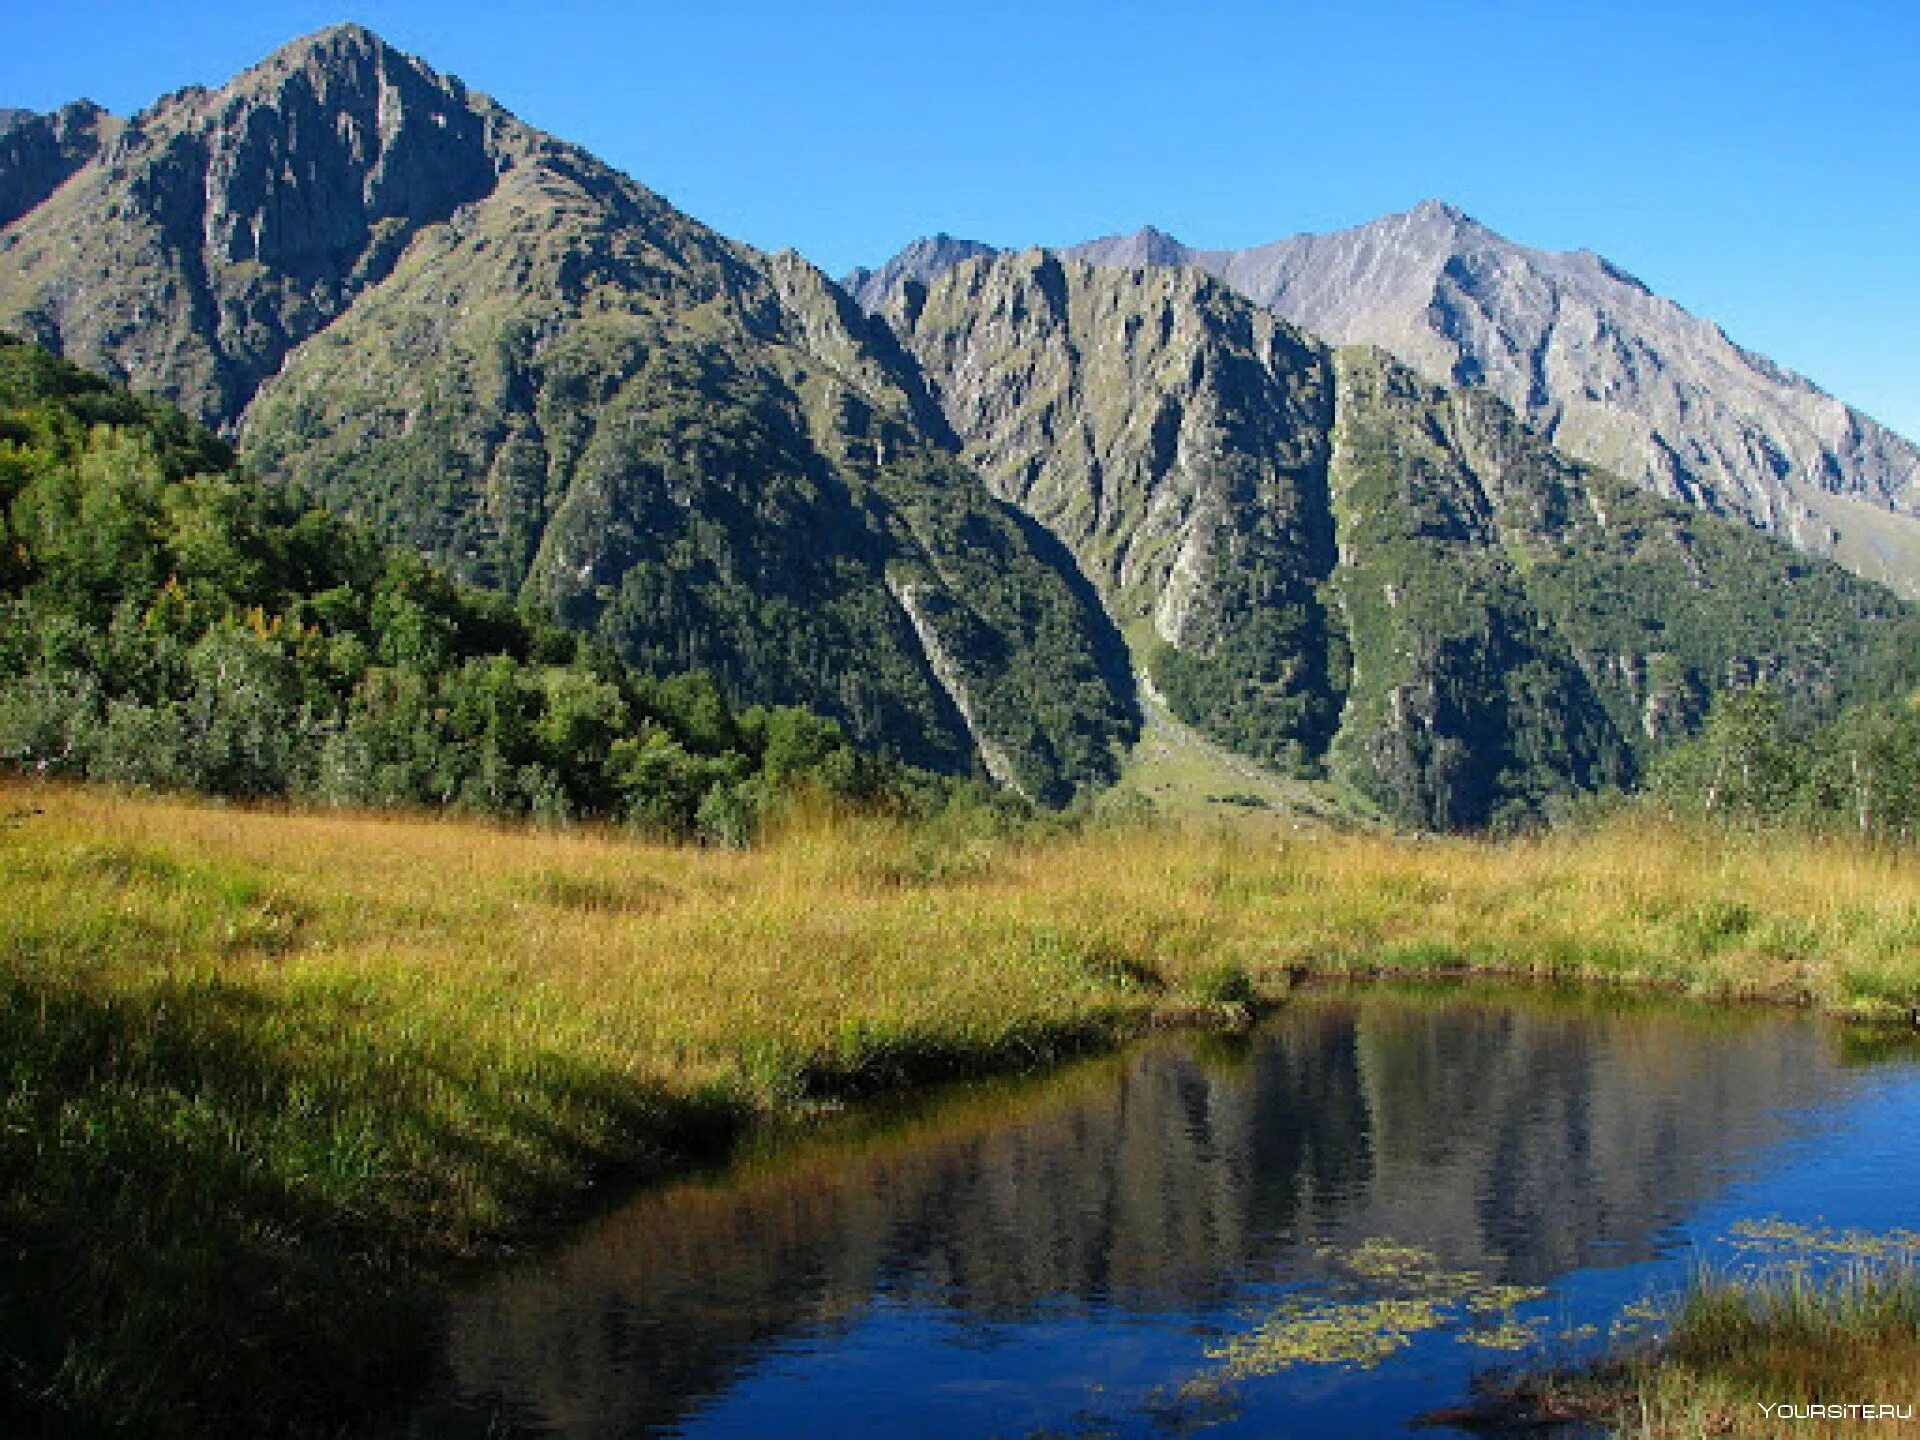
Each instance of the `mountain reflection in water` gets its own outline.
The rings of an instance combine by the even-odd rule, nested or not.
[[[1389,1236],[1496,1281],[1542,1285],[1584,1267],[1625,1265],[1659,1255],[1664,1232],[1844,1094],[1850,1079],[1833,1030],[1806,1016],[1545,996],[1380,993],[1297,1002],[1247,1037],[1165,1036],[1041,1081],[972,1086],[887,1117],[859,1117],[707,1175],[644,1192],[547,1253],[500,1271],[453,1303],[439,1388],[403,1427],[408,1436],[756,1434],[755,1386],[806,1397],[776,1433],[883,1436],[910,1415],[916,1435],[1137,1433],[1068,1396],[1099,1395],[1155,1369],[1176,1384],[1247,1292],[1312,1276],[1317,1251]],[[1048,1345],[1072,1344],[1086,1374],[1062,1375]]]

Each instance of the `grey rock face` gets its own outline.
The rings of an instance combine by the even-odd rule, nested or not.
[[[1779,366],[1733,343],[1718,327],[1686,312],[1592,252],[1551,253],[1514,244],[1449,205],[1432,201],[1341,233],[1298,236],[1248,250],[1206,251],[1178,245],[1159,232],[1092,243],[1072,251],[1101,264],[1189,264],[1209,271],[1249,298],[1336,344],[1377,344],[1438,383],[1485,385],[1564,451],[1608,468],[1662,495],[1745,521],[1814,553],[1833,554],[1856,571],[1920,594],[1920,448]]]
[[[927,372],[968,459],[997,493],[1040,521],[1065,543],[1114,616],[1142,649],[1233,676],[1231,715],[1214,717],[1213,732],[1272,757],[1304,765],[1325,750],[1337,718],[1343,677],[1322,591],[1336,560],[1326,480],[1334,376],[1324,347],[1193,270],[1106,271],[1036,250],[962,264],[925,286],[911,280],[895,288],[887,313]],[[1253,630],[1267,643],[1254,664],[1239,652]]]
[[[117,136],[123,123],[90,101],[80,99],[47,116],[23,110],[0,110],[0,227],[5,227],[44,201]]]
[[[868,313],[878,311],[901,282],[908,279],[927,280],[964,261],[998,253],[994,247],[978,242],[960,239],[942,233],[913,241],[877,270],[857,268],[842,280],[842,286]]]
[[[187,89],[165,98],[130,122],[75,175],[0,234],[0,320],[75,361],[173,401],[204,421],[230,431],[259,383],[278,369],[286,353],[389,271],[414,233],[489,190],[508,153],[530,140],[511,117],[356,26],[339,26],[287,47],[216,92]]]
[[[1186,265],[1190,263],[1188,249],[1172,236],[1152,226],[1147,226],[1130,234],[1103,238],[1073,247],[1065,252],[1073,258],[1106,267],[1133,268]]]
[[[1037,250],[962,262],[931,280],[899,283],[882,311],[919,362],[970,460],[996,492],[1048,527],[1074,554],[1176,716],[1236,750],[1307,774],[1330,769],[1407,822],[1450,829],[1536,814],[1570,791],[1629,780],[1647,748],[1696,724],[1709,693],[1765,676],[1811,699],[1831,692],[1873,632],[1901,609],[1888,593],[1738,525],[1660,499],[1553,449],[1484,388],[1436,388],[1374,347],[1330,348],[1193,267],[1101,267]]]
[[[1450,206],[1431,201],[1351,230],[1294,237],[1247,250],[1196,250],[1153,228],[1088,242],[1063,253],[1100,266],[1127,268],[1191,265],[1210,273],[1246,297],[1332,344],[1377,344],[1436,384],[1485,386],[1557,446],[1660,494],[1754,526],[1915,596],[1920,594],[1920,447],[1732,340],[1592,252],[1551,253],[1514,244]],[[899,273],[929,279],[934,266],[958,263],[960,248],[917,242]],[[862,297],[871,309],[881,302],[891,263]]]
[[[1124,623],[1148,619],[1162,639],[1176,645],[1206,645],[1216,638],[1224,617],[1207,613],[1218,570],[1236,563],[1228,534],[1290,534],[1302,486],[1323,486],[1332,375],[1322,346],[1188,270],[1136,276],[1103,271],[1034,250],[952,270],[930,287],[902,286],[888,313],[934,381],[946,415],[993,490],[1060,534]],[[1264,557],[1307,575],[1331,564],[1329,536],[1317,546],[1327,554]]]

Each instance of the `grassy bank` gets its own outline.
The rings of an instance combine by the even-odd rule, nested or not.
[[[300,1414],[324,1430],[379,1393],[423,1343],[416,1262],[463,1252],[570,1204],[584,1179],[610,1166],[670,1166],[762,1119],[944,1073],[1038,1063],[1163,1017],[1218,1012],[1252,985],[1277,991],[1304,974],[1429,973],[1459,969],[1658,984],[1710,996],[1760,996],[1893,1017],[1920,1003],[1920,874],[1908,859],[1839,844],[1720,836],[1644,823],[1504,845],[1310,833],[1123,828],[1025,842],[955,825],[915,828],[817,815],[749,853],[650,847],[613,833],[519,829],[431,819],[256,811],[11,782],[0,788],[0,1046],[9,1077],[0,1111],[0,1202],[8,1259],[0,1312],[0,1372],[14,1430],[208,1433]]]
[[[1860,1263],[1818,1280],[1799,1268],[1751,1279],[1708,1277],[1695,1284],[1679,1307],[1670,1341],[1654,1362],[1628,1367],[1622,1382],[1633,1387],[1630,1416],[1650,1438],[1734,1434],[1768,1437],[1807,1433],[1810,1424],[1825,1436],[1883,1436],[1907,1428],[1878,1415],[1835,1418],[1832,1406],[1903,1406],[1910,1416],[1920,1404],[1920,1271],[1908,1263]],[[1809,1419],[1808,1406],[1826,1407]]]
[[[1490,1396],[1484,1410],[1466,1413],[1491,1433],[1529,1433],[1552,1421],[1598,1424],[1639,1440],[1695,1440],[1702,1436],[1737,1436],[1747,1440],[1776,1440],[1812,1434],[1846,1440],[1912,1433],[1920,1402],[1920,1270],[1909,1253],[1816,1270],[1799,1263],[1747,1273],[1700,1275],[1672,1307],[1667,1335],[1657,1346],[1584,1371],[1528,1377]]]

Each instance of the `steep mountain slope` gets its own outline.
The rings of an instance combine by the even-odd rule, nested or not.
[[[171,401],[211,425],[231,429],[262,379],[278,370],[288,351],[339,314],[355,295],[388,272],[415,233],[489,191],[497,173],[534,142],[505,113],[355,27],[340,27],[287,47],[217,91],[189,88],[165,97],[128,124],[117,139],[0,239],[0,322],[88,367]]]
[[[1005,783],[1048,802],[1112,777],[1114,748],[1133,728],[1131,699],[1106,623],[1045,534],[992,497],[953,457],[944,425],[899,349],[810,266],[729,243],[583,152],[550,139],[355,26],[342,26],[288,47],[217,92],[186,91],[162,101],[1,239],[0,318],[85,364],[157,392],[241,435],[243,459],[471,575],[552,606],[644,667],[712,669],[735,699],[806,704],[842,720],[858,740],[910,760],[952,770],[978,761]]]
[[[1328,235],[1301,235],[1249,250],[1196,250],[1153,228],[1090,242],[1063,253],[1106,267],[1192,265],[1332,344],[1378,344],[1434,383],[1485,385],[1563,451],[1612,470],[1661,495],[1744,521],[1912,594],[1920,594],[1920,448],[1729,338],[1589,251],[1558,254],[1513,244],[1450,206],[1429,201],[1410,211]],[[919,251],[910,272],[925,280],[932,265],[957,263],[967,242],[949,242],[938,251]]]
[[[663,836],[740,843],[781,806],[791,784],[850,803],[914,809],[951,791],[852,751],[838,729],[800,709],[732,711],[702,676],[643,677],[496,593],[458,584],[411,553],[235,472],[229,447],[167,406],[140,398],[0,332],[0,769],[256,799],[285,796],[356,806],[448,807],[491,815],[616,820]]]
[[[1124,628],[1137,636],[1145,625],[1165,645],[1154,671],[1182,718],[1194,719],[1189,688],[1226,689],[1209,729],[1227,742],[1300,765],[1323,752],[1336,726],[1346,664],[1343,645],[1329,619],[1325,585],[1337,559],[1326,483],[1334,376],[1324,348],[1192,270],[1105,272],[1032,252],[950,269],[929,287],[906,286],[891,317],[927,370],[970,459],[995,489],[1061,536]]]
[[[80,100],[46,116],[23,110],[0,111],[0,226],[5,226],[41,203],[118,135],[123,123],[90,101]]]
[[[1920,573],[1903,570],[1920,538],[1920,449],[1800,378],[1734,344],[1715,326],[1688,313],[1591,252],[1553,253],[1514,244],[1449,206],[1433,201],[1341,233],[1300,236],[1243,251],[1194,251],[1157,234],[1126,242],[1099,242],[1075,252],[1099,263],[1182,263],[1200,266],[1245,295],[1336,344],[1369,343],[1385,347],[1432,381],[1486,385],[1564,451],[1607,467],[1657,492],[1783,535],[1804,550],[1838,554],[1860,572],[1920,588]],[[1829,496],[1870,501],[1871,515]]]
[[[1302,771],[1328,764],[1400,819],[1437,826],[1479,825],[1536,812],[1571,790],[1630,780],[1646,748],[1695,723],[1713,691],[1773,676],[1815,704],[1841,682],[1878,627],[1902,609],[1888,593],[1737,526],[1658,499],[1555,452],[1486,391],[1445,392],[1371,349],[1330,350],[1192,268],[1106,269],[1038,252],[968,262],[894,292],[887,314],[924,367],[971,460],[995,489],[1050,527],[1074,552],[1180,717],[1241,750]]]
[[[1632,778],[1647,747],[1694,724],[1716,690],[1774,675],[1816,705],[1840,686],[1896,603],[1885,592],[1573,462],[1531,434],[1490,389],[1449,393],[1370,350],[1334,350],[1205,274],[1172,238],[1148,232],[1101,252],[1108,265],[994,254],[941,236],[862,282],[886,313],[876,320],[794,254],[767,256],[711,232],[642,186],[351,25],[293,44],[217,91],[185,90],[71,148],[72,172],[0,234],[0,322],[185,406],[238,439],[245,462],[661,671],[711,670],[732,700],[809,705],[881,752],[949,771],[976,767],[1048,804],[1109,781],[1138,722],[1133,662],[1179,718],[1234,749],[1307,777],[1331,770],[1410,823],[1472,827],[1537,813],[1578,789]]]

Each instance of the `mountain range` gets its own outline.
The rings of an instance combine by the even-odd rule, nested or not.
[[[647,670],[709,670],[733,699],[813,706],[869,747],[940,770],[975,769],[1045,805],[1093,793],[1119,778],[1145,713],[1156,707],[1275,772],[1332,779],[1403,823],[1462,828],[1527,820],[1596,785],[1631,784],[1652,749],[1694,727],[1720,691],[1773,680],[1811,710],[1834,701],[1904,604],[1820,555],[1912,587],[1916,450],[1590,257],[1540,257],[1435,204],[1353,232],[1245,252],[1193,252],[1152,231],[1063,254],[1010,253],[938,236],[841,288],[793,252],[768,255],[715,233],[633,180],[353,25],[298,40],[221,88],[180,90],[124,122],[85,104],[0,123],[0,324],[114,379],[169,400],[235,439],[248,467],[594,636]]]
[[[1488,388],[1553,444],[1662,495],[1743,521],[1913,595],[1920,592],[1920,447],[1733,340],[1592,252],[1555,253],[1514,244],[1450,205],[1431,199],[1406,212],[1336,233],[1300,235],[1244,250],[1197,250],[1152,227],[1065,248],[1063,254],[1106,267],[1198,267],[1248,299],[1332,343],[1380,346],[1436,384]],[[911,244],[877,271],[855,271],[845,282],[864,306],[877,310],[903,279],[926,279],[993,248],[940,234]]]
[[[185,90],[161,99],[0,236],[0,323],[240,438],[243,456],[263,476],[293,484],[475,578],[540,601],[650,669],[710,669],[735,694],[810,705],[844,721],[860,741],[940,769],[980,762],[1000,781],[1048,803],[1110,779],[1131,712],[1100,666],[1112,646],[1103,619],[1051,561],[1052,542],[954,463],[942,424],[910,363],[825,277],[794,255],[766,256],[712,233],[641,186],[351,25],[294,43],[217,91]]]
[[[1475,827],[1539,812],[1564,790],[1631,784],[1650,749],[1696,726],[1715,690],[1766,680],[1810,702],[1829,693],[1850,662],[1843,651],[1896,608],[1886,592],[1743,527],[1659,498],[1556,450],[1483,388],[1437,388],[1376,348],[1327,346],[1194,268],[1113,269],[1040,251],[970,261],[899,290],[886,316],[924,368],[972,463],[993,490],[1060,535],[1130,641],[1148,680],[1182,719],[1237,750],[1289,770],[1342,775],[1395,817],[1435,828]]]

